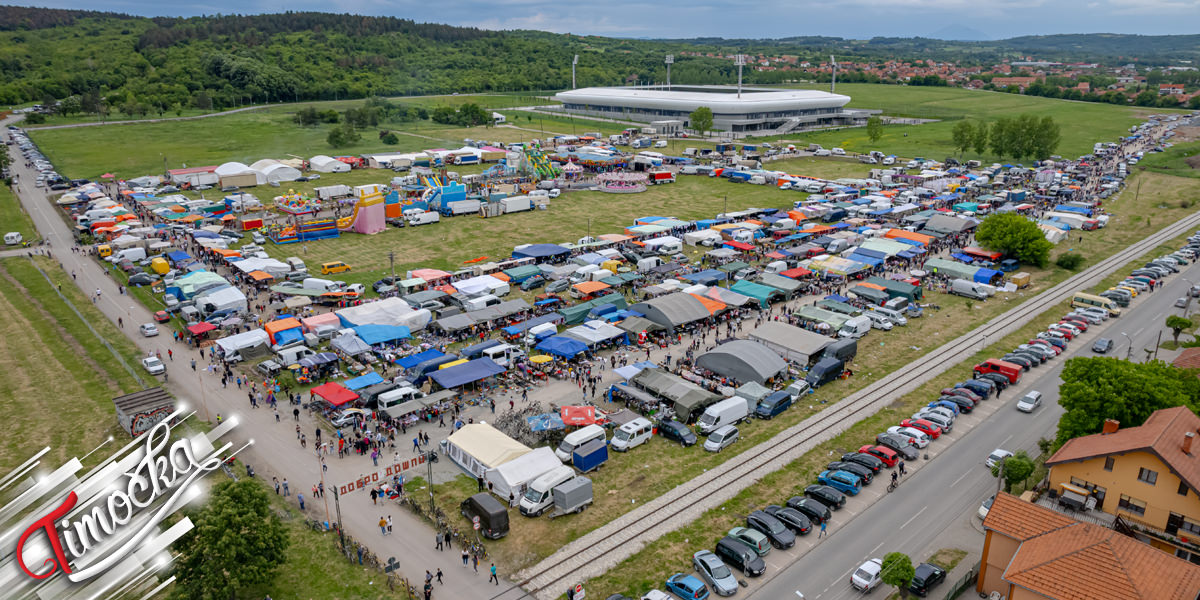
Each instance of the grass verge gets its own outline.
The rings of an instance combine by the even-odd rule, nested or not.
[[[0,233],[17,232],[21,234],[24,241],[30,242],[37,241],[40,237],[29,215],[25,212],[13,191],[7,185],[0,185],[0,226],[4,229]]]

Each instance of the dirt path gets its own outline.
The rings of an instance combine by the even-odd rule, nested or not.
[[[114,125],[134,125],[138,124],[196,120],[222,116],[266,108],[266,105],[245,107],[212,113],[185,117],[178,117],[132,120],[90,122],[56,125],[24,127],[28,130],[45,130]],[[19,118],[23,120],[23,114]]]

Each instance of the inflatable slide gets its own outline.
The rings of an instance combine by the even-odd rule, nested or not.
[[[386,211],[384,191],[384,187],[377,184],[371,184],[356,187],[354,191],[356,199],[352,214],[337,221],[337,229],[344,232],[354,232],[364,234],[374,234],[382,232],[386,227]]]

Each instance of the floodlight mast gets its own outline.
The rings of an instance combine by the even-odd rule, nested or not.
[[[746,63],[746,55],[738,54],[735,58],[735,64],[738,68],[737,98],[741,98],[743,68]]]
[[[667,71],[667,86],[668,92],[671,88],[671,66],[674,61],[674,56],[671,54],[667,54],[665,58],[665,62]]]

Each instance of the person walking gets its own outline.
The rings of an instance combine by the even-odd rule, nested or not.
[[[452,538],[451,534],[449,530],[444,533],[444,537],[445,547],[448,549],[452,549]]]
[[[436,549],[439,551],[443,551],[444,547],[443,537],[441,533],[435,533],[435,539]]]
[[[273,481],[276,495],[280,494],[280,483],[277,477],[272,477]]]
[[[378,492],[376,489],[372,488],[370,491],[370,496],[374,505],[377,505]]]
[[[464,546],[461,556],[464,568],[468,567],[469,556],[468,552]]]
[[[472,554],[472,561],[473,569],[476,574],[478,573],[478,567],[479,559],[478,554]]]
[[[494,563],[491,563],[490,568],[490,573],[489,582],[494,582],[498,586],[497,568]]]
[[[391,535],[393,531],[393,520],[391,515],[387,515],[387,535]]]
[[[297,497],[299,503],[299,507],[301,511],[303,511],[305,507],[305,505],[304,498],[302,494],[298,494]]]
[[[379,525],[381,529],[381,535],[386,536],[386,520],[381,516],[379,523]]]
[[[823,521],[821,524],[820,532],[818,538],[824,537],[827,533],[827,521]]]
[[[439,585],[443,585],[443,574],[440,568],[438,568],[436,574],[436,578],[439,584]]]
[[[289,485],[287,480],[285,476],[282,482],[283,494],[285,496],[289,496],[290,494],[289,489]]]

